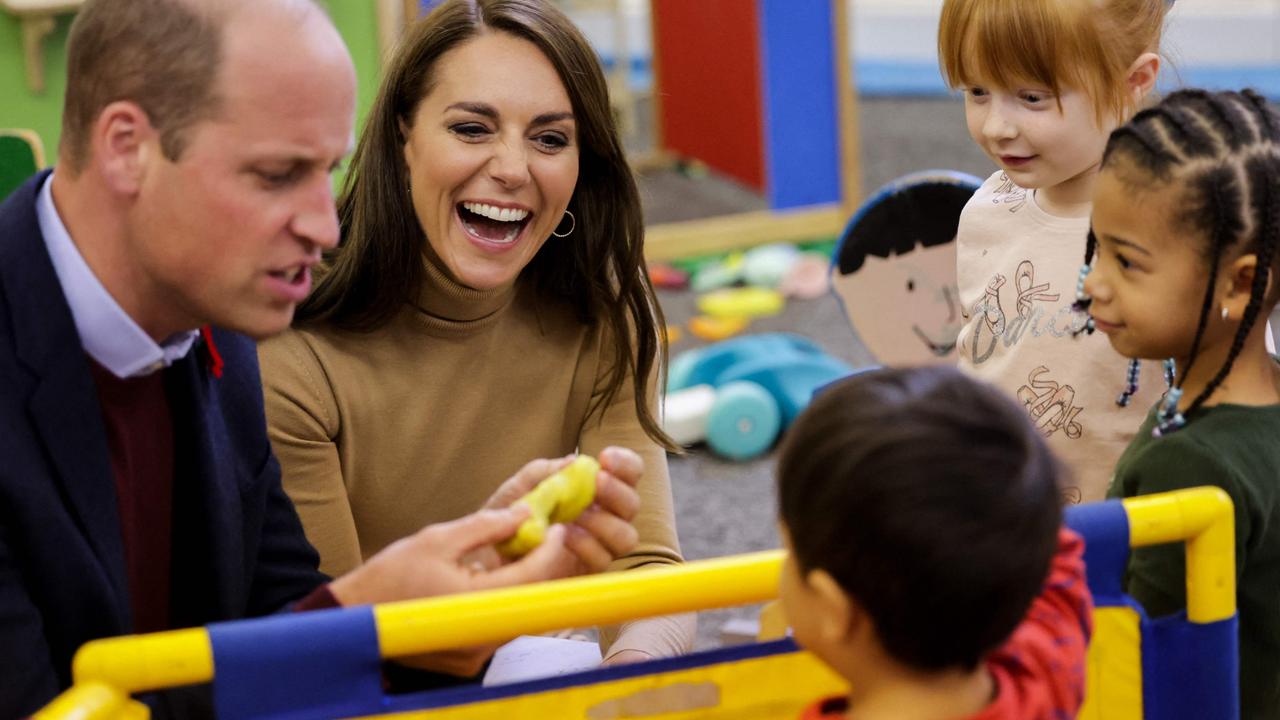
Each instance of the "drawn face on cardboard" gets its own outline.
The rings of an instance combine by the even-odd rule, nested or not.
[[[842,242],[832,278],[833,287],[855,331],[879,362],[889,366],[954,362],[956,339],[963,322],[956,284],[956,254],[954,240],[960,212],[980,181],[961,174],[931,174],[906,177],[881,190],[855,217]]]

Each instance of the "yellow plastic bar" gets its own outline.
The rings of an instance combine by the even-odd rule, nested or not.
[[[1202,624],[1226,619],[1236,614],[1235,561],[1234,554],[1235,540],[1233,503],[1226,492],[1216,487],[1202,487],[1124,499],[1123,503],[1129,519],[1131,547],[1139,547],[1186,540],[1187,615],[1189,621]]]
[[[784,552],[777,550],[687,563],[681,566],[593,576],[458,596],[386,604],[374,607],[382,656],[394,657],[505,640],[512,637],[568,627],[616,623],[637,618],[768,601],[776,597]],[[1186,540],[1189,617],[1192,622],[1207,623],[1235,615],[1234,520],[1231,498],[1219,488],[1198,488],[1123,500],[1129,520],[1131,545],[1137,547]],[[97,718],[91,709],[114,699],[133,693],[211,681],[214,675],[212,648],[207,631],[201,628],[91,641],[81,648],[73,663],[74,686],[43,711],[39,718]],[[115,716],[134,717],[136,702],[113,711]]]
[[[777,550],[692,562],[678,566],[567,579],[514,588],[374,606],[382,657],[395,657],[511,639],[517,636],[571,627],[617,623],[630,619],[760,602],[777,597],[784,552]]]
[[[125,694],[212,681],[214,673],[212,648],[208,633],[203,627],[140,635],[101,639],[86,643],[75,655],[71,669],[76,684],[94,681],[105,683]]]
[[[694,562],[668,568],[597,575],[479,593],[379,605],[374,608],[382,656],[393,657],[509,639],[516,636],[576,626],[614,623],[636,618],[760,602],[776,597],[784,552],[779,550]],[[72,663],[75,683],[101,682],[125,694],[211,681],[214,677],[213,652],[207,631],[202,628],[93,640],[82,647]]]
[[[75,685],[33,716],[31,720],[146,720],[150,715],[148,708],[119,690],[101,682],[91,682]]]

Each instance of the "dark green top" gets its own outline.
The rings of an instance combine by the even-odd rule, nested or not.
[[[1157,439],[1150,434],[1155,423],[1153,411],[1119,460],[1108,497],[1129,497],[1205,485],[1219,486],[1229,494],[1235,506],[1237,592],[1239,620],[1242,718],[1280,718],[1280,405],[1254,406],[1223,404],[1194,412],[1182,429]],[[1185,549],[1178,543],[1134,550],[1128,566],[1127,590],[1154,618],[1186,608]]]

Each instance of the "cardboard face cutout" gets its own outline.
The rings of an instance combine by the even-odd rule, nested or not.
[[[977,177],[946,171],[929,171],[900,178],[881,189],[854,215],[841,240],[831,271],[831,283],[854,330],[880,362],[890,366],[954,362],[956,338],[963,323],[956,284],[956,255],[954,241],[961,210],[981,183]]]

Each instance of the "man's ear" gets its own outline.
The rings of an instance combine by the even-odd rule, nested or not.
[[[136,103],[129,101],[116,101],[106,106],[99,115],[93,127],[91,139],[91,165],[99,172],[110,188],[118,194],[133,195],[140,190],[148,163],[159,150],[158,134],[152,125],[146,112]]]
[[[806,574],[805,581],[813,592],[817,605],[817,630],[824,643],[836,646],[846,644],[865,619],[865,615],[857,604],[843,589],[829,573],[821,569],[815,569]]]
[[[1156,84],[1161,63],[1160,56],[1153,52],[1147,52],[1139,56],[1129,68],[1126,77],[1126,83],[1135,107],[1141,107],[1142,102],[1154,88]]]

